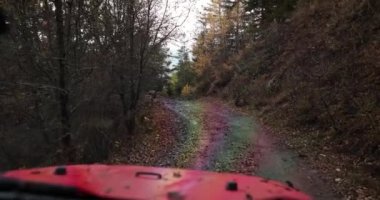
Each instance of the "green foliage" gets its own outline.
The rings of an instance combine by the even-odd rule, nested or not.
[[[170,96],[175,96],[181,94],[178,91],[177,84],[178,86],[178,75],[177,73],[173,73],[175,74],[171,75],[168,86],[167,87],[167,94]]]
[[[193,68],[193,64],[191,60],[190,61],[189,53],[186,48],[184,45],[178,52],[179,62],[175,67],[178,71],[172,75],[171,79],[170,84],[168,87],[168,94],[177,95],[175,96],[180,96],[185,87],[188,89],[193,85],[195,84],[196,76],[196,74]],[[189,90],[186,91],[189,92]]]
[[[167,62],[168,53],[168,49],[164,48],[165,47],[160,47],[155,51],[150,54],[150,59],[147,65],[151,67],[146,68],[143,87],[142,89],[144,92],[152,90],[157,91],[162,91],[164,87],[167,83],[169,81],[170,77],[168,77],[167,71],[168,67],[171,63]]]

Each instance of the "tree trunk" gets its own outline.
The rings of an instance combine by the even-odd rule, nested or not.
[[[135,128],[136,108],[136,103],[135,84],[136,84],[134,79],[135,77],[133,75],[136,67],[135,46],[135,38],[134,34],[135,30],[135,0],[131,0],[129,1],[128,10],[128,17],[129,23],[128,21],[129,29],[129,63],[132,69],[131,81],[129,81],[130,87],[130,100],[127,112],[126,113],[126,125],[129,133],[133,133]]]
[[[69,95],[67,90],[66,75],[66,69],[65,62],[66,58],[64,36],[63,11],[62,0],[55,0],[55,4],[56,10],[55,9],[56,19],[56,23],[57,29],[56,27],[57,40],[58,56],[59,78],[59,86],[60,90],[58,99],[60,106],[61,128],[62,137],[61,138],[61,142],[63,150],[63,160],[70,162],[72,162],[74,157],[74,153],[72,151],[72,144],[71,140],[72,140],[70,131],[71,127],[70,122],[70,118],[68,109]]]
[[[136,124],[136,109],[134,108],[132,108],[128,110],[126,117],[126,125],[129,133],[134,133]]]

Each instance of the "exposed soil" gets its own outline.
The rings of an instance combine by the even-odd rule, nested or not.
[[[122,143],[119,152],[113,159],[112,163],[123,163],[167,167],[174,167],[222,172],[228,172],[241,173],[249,175],[256,175],[290,184],[310,194],[316,199],[340,199],[323,179],[318,170],[312,169],[305,159],[297,153],[293,152],[284,145],[284,141],[277,139],[268,127],[262,126],[258,120],[251,116],[232,109],[227,105],[215,99],[208,98],[195,101],[188,101],[172,100],[164,98],[151,107],[152,115],[143,117],[151,127],[149,133],[135,134],[134,138]]]

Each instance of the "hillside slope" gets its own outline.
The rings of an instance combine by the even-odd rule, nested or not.
[[[223,61],[213,77],[203,78],[209,85],[205,84],[198,87],[203,94],[217,94],[223,98],[233,100],[237,106],[248,106],[258,111],[259,115],[268,123],[287,133],[291,133],[290,143],[306,153],[313,154],[310,158],[314,159],[320,155],[328,154],[326,159],[316,160],[331,171],[345,169],[343,176],[348,178],[342,181],[333,174],[331,178],[337,182],[343,193],[353,193],[354,197],[358,198],[362,190],[376,192],[379,186],[380,172],[380,45],[380,2],[376,0],[351,0],[339,1],[317,0],[306,2],[301,1],[291,17],[283,22],[274,22],[265,31],[262,39],[254,42],[243,49],[235,56]]]
[[[242,62],[248,62],[249,69],[245,72],[235,74],[233,81],[224,89],[227,93],[238,88],[244,88],[247,82],[241,79],[249,79],[251,87],[235,97],[242,98],[246,101],[254,101],[256,106],[265,113],[276,113],[277,118],[283,119],[285,116],[289,125],[297,127],[311,127],[330,132],[339,138],[351,137],[351,140],[343,141],[342,147],[360,156],[375,155],[379,156],[379,134],[380,92],[380,31],[380,2],[371,1],[350,1],[340,2],[320,1],[320,3],[304,6],[297,11],[288,24],[274,24],[268,31],[267,37],[264,42],[244,51]]]

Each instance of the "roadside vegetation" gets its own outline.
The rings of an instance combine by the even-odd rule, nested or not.
[[[11,0],[0,0],[0,8],[2,12],[1,19],[6,18],[8,32],[0,36],[0,170],[57,164],[84,163],[102,162],[108,159],[113,148],[115,140],[132,135],[136,132],[136,127],[146,93],[151,90],[160,91],[168,81],[168,50],[165,46],[169,40],[177,36],[178,28],[185,22],[186,8],[181,16],[173,13],[174,1],[148,0],[130,0],[126,1],[112,0],[56,0],[52,1],[44,0],[17,1]]]
[[[190,86],[196,88],[195,94],[220,97],[231,102],[236,106],[252,110],[268,124],[289,137],[290,145],[302,152],[326,171],[344,168],[344,178],[335,178],[337,183],[346,195],[351,191],[358,194],[365,190],[378,191],[380,174],[380,92],[380,2],[375,0],[364,0],[336,1],[321,0],[299,1],[294,0],[276,1],[261,1],[257,0],[241,1],[218,0],[212,2],[203,13],[201,23],[203,27],[199,32],[196,44],[193,48],[194,59],[193,68],[196,73],[196,82]]]
[[[183,97],[188,98],[194,95],[195,89],[193,86],[196,84],[196,73],[193,67],[193,62],[190,58],[190,53],[186,46],[182,46],[178,52],[177,54],[178,60],[178,64],[175,65],[174,72],[171,76],[165,92],[170,96],[175,97]]]

